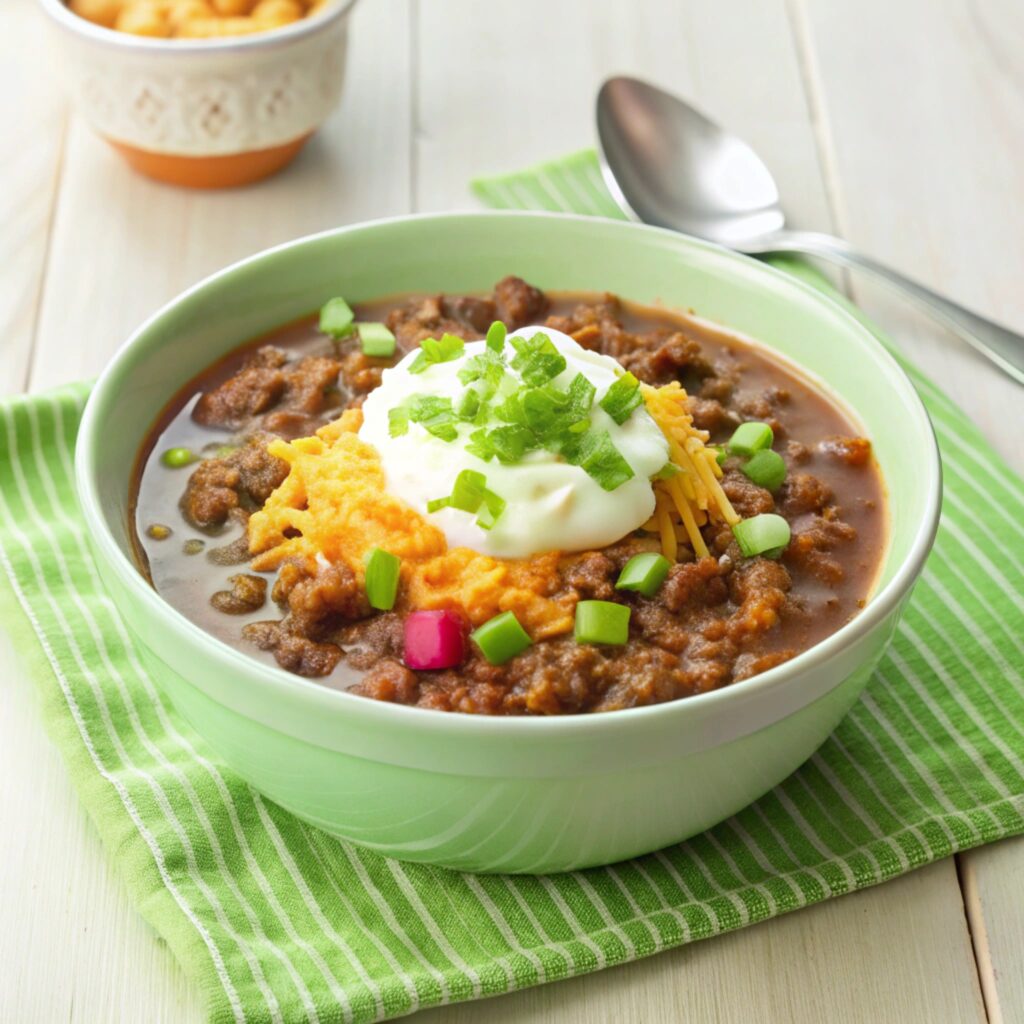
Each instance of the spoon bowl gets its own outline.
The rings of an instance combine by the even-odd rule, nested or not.
[[[677,97],[641,80],[617,76],[605,82],[598,94],[596,117],[602,174],[615,201],[631,219],[687,233],[745,253],[800,252],[869,273],[883,283],[898,290],[1019,382],[1024,384],[1024,336],[967,309],[858,250],[841,239],[820,233],[787,230],[779,192],[769,169],[750,146]]]
[[[639,80],[619,77],[605,81],[598,98],[597,122],[605,181],[618,203],[638,221],[678,230],[734,248],[743,248],[746,241],[782,230],[785,221],[776,184],[768,168],[747,143],[726,132],[700,112],[669,93]]]

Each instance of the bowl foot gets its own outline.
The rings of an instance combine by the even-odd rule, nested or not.
[[[142,149],[107,138],[111,146],[137,171],[155,180],[188,188],[211,189],[235,187],[253,183],[277,173],[292,161],[313,133],[308,133],[292,141],[275,147],[234,154],[209,156],[187,156],[161,153]]]

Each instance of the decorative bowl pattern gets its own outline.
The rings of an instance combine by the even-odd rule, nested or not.
[[[192,162],[287,150],[293,155],[336,106],[341,96],[346,62],[348,16],[355,0],[344,0],[294,24],[262,34],[214,40],[154,39],[134,36],[97,26],[73,14],[61,0],[40,0],[54,22],[62,52],[62,63],[75,104],[94,130],[121,150],[165,157],[164,166],[189,167]]]

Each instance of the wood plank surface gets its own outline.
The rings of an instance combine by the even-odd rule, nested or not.
[[[854,241],[1024,327],[1022,209],[1000,217],[1024,165],[1019,60],[1024,29],[1016,0],[868,0],[859,6],[776,0],[678,5],[661,0],[624,4],[528,0],[496,9],[466,0],[366,0],[354,15],[353,58],[344,105],[289,172],[254,188],[210,195],[177,191],[136,178],[76,120],[62,145],[62,100],[33,79],[33,154],[0,191],[7,247],[26,258],[0,276],[0,329],[15,324],[0,348],[0,380],[17,391],[30,363],[33,389],[95,374],[132,327],[182,288],[226,263],[278,241],[345,222],[396,213],[470,206],[464,183],[475,174],[505,170],[592,143],[592,98],[603,76],[632,72],[681,91],[750,140],[773,167],[796,224],[846,231]],[[983,1021],[985,1017],[960,886],[951,859],[874,889],[612,971],[478,1004],[426,1011],[421,1021],[749,1022]],[[43,733],[29,682],[0,638],[3,706],[0,730],[0,898],[9,926],[0,930],[0,1021],[190,1021],[202,1019],[198,995],[130,905]],[[1004,895],[1021,889],[1022,842],[971,853],[961,864],[990,1020],[1023,1020],[1021,906]],[[996,438],[1019,396],[987,365],[857,283],[857,296]],[[43,58],[0,39],[0,86]],[[942,152],[949,116],[969,123]],[[969,145],[989,146],[990,160],[979,161]]]
[[[27,321],[10,348],[15,391],[28,379],[33,391],[97,374],[134,326],[188,285],[225,265],[270,245],[349,221],[409,211],[409,60],[407,0],[374,0],[353,15],[354,47],[344,103],[286,173],[256,187],[220,193],[193,193],[155,184],[133,174],[80,120],[71,120],[59,189],[57,214],[51,227],[39,214],[24,228],[27,258],[30,245],[51,251],[42,299],[34,299],[31,323],[22,311],[21,278],[13,278],[8,261],[0,275],[0,326],[14,316]],[[166,948],[130,905],[123,885],[80,806],[56,751],[47,743],[30,681],[20,671],[7,639],[0,630],[0,919],[19,926],[0,928],[0,1022],[182,1022],[202,1020],[200,994],[189,984]],[[23,206],[34,188],[42,192],[43,156],[16,178],[3,177],[6,187],[23,186]],[[55,149],[61,140],[59,119],[25,125],[40,134],[39,150]],[[45,65],[47,50],[26,53],[18,65],[23,76]],[[375,72],[377,52],[397,47],[398,58],[382,79]],[[8,53],[19,53],[19,38],[2,37],[0,78],[6,74]],[[36,46],[39,11],[28,11],[31,34],[20,38]],[[0,346],[0,374],[8,373],[8,349]],[[19,9],[36,7],[32,0],[16,0]],[[34,303],[41,303],[37,332]]]
[[[920,280],[1024,333],[1024,60],[1024,5],[1015,0],[872,0],[855,4],[794,1],[798,29],[803,26],[808,85],[817,99],[819,139],[841,229],[849,240]],[[1017,471],[1024,471],[1020,424],[1022,388],[964,344],[916,313],[904,302],[855,275],[854,298],[900,342],[905,352],[958,402]],[[1007,418],[1016,413],[1018,430],[1007,429]]]
[[[409,210],[410,88],[407,0],[374,0],[355,11],[346,91],[341,105],[290,168],[277,177],[247,188],[210,192],[183,190],[151,182],[136,174],[78,118],[70,128],[30,382],[32,391],[95,375],[138,324],[184,288],[232,262],[280,242],[361,219],[405,213]],[[386,76],[378,74],[378,54],[393,52]],[[96,248],[83,260],[83,238]]]
[[[958,858],[965,905],[979,970],[980,981],[991,1024],[1015,1024],[1024,1020],[1024,970],[1021,962],[1024,949],[1024,836],[1019,836],[972,851]]]
[[[783,0],[719,4],[674,4],[658,0],[621,4],[595,4],[586,0],[521,0],[495,17],[492,9],[471,0],[421,4],[418,27],[415,176],[415,195],[418,209],[458,208],[467,206],[466,180],[477,175],[507,171],[594,144],[594,101],[601,82],[611,74],[634,74],[685,95],[752,143],[770,162],[798,222],[828,229],[831,221],[793,37]],[[483,65],[465,57],[476,44],[488,54]],[[438,58],[450,48],[464,56],[455,62]]]
[[[44,732],[36,689],[24,675],[6,634],[0,629],[0,700],[0,818],[4,832],[0,848],[0,1020],[4,1024],[48,1024],[55,1021],[175,1024],[203,1019],[199,993],[186,979],[171,954],[131,905],[124,885],[75,793],[62,760]]]
[[[39,74],[48,61],[49,39],[43,19],[33,0],[8,0],[4,10],[5,25],[0,37],[0,94],[5,125],[0,133],[0,165],[4,181],[0,193],[0,349],[0,395],[24,390],[30,363],[47,257],[50,249],[51,227],[63,149],[68,106],[60,80],[54,76]]]
[[[1024,58],[1024,6],[1014,0],[868,0],[855,6],[798,1],[814,92],[827,115],[819,138],[832,172],[841,228],[852,241],[945,292],[1024,332]],[[1024,474],[1024,398],[1020,387],[966,347],[886,293],[855,277],[854,298],[897,337],[909,355],[964,408],[1012,467]],[[1016,839],[958,857],[991,1021],[1024,1022],[1024,841]]]
[[[560,1024],[681,1024],[685,1022],[811,1022],[833,1024],[966,1024],[987,1019],[978,988],[963,982],[974,974],[972,952],[959,901],[947,898],[957,885],[951,859],[874,888],[727,935],[685,946],[641,962],[488,1001],[484,1006],[468,1004],[426,1011],[413,1017],[417,1024],[543,1024],[556,1021]],[[925,919],[932,938],[921,936]]]

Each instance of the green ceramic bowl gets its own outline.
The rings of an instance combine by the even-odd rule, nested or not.
[[[786,777],[821,744],[859,695],[889,640],[932,541],[939,513],[940,469],[930,422],[911,384],[873,336],[837,305],[798,281],[751,260],[675,233],[623,223],[545,214],[483,213],[411,217],[353,226],[290,243],[237,264],[189,290],[145,323],[118,353],[91,395],[78,437],[77,480],[100,573],[138,642],[148,668],[181,713],[225,763],[273,800],[328,832],[395,857],[478,871],[547,872],[617,861],[682,840],[729,816]],[[879,585],[865,610],[838,633],[785,665],[728,688],[668,704],[598,715],[544,719],[500,719],[439,713],[358,698],[272,668],[212,638],[164,602],[145,581],[132,559],[128,521],[129,476],[138,445],[161,407],[196,373],[239,343],[310,312],[335,293],[356,300],[409,291],[481,291],[513,272],[546,289],[612,290],[639,302],[665,301],[746,333],[797,362],[854,409],[872,440],[889,490],[892,524]]]

